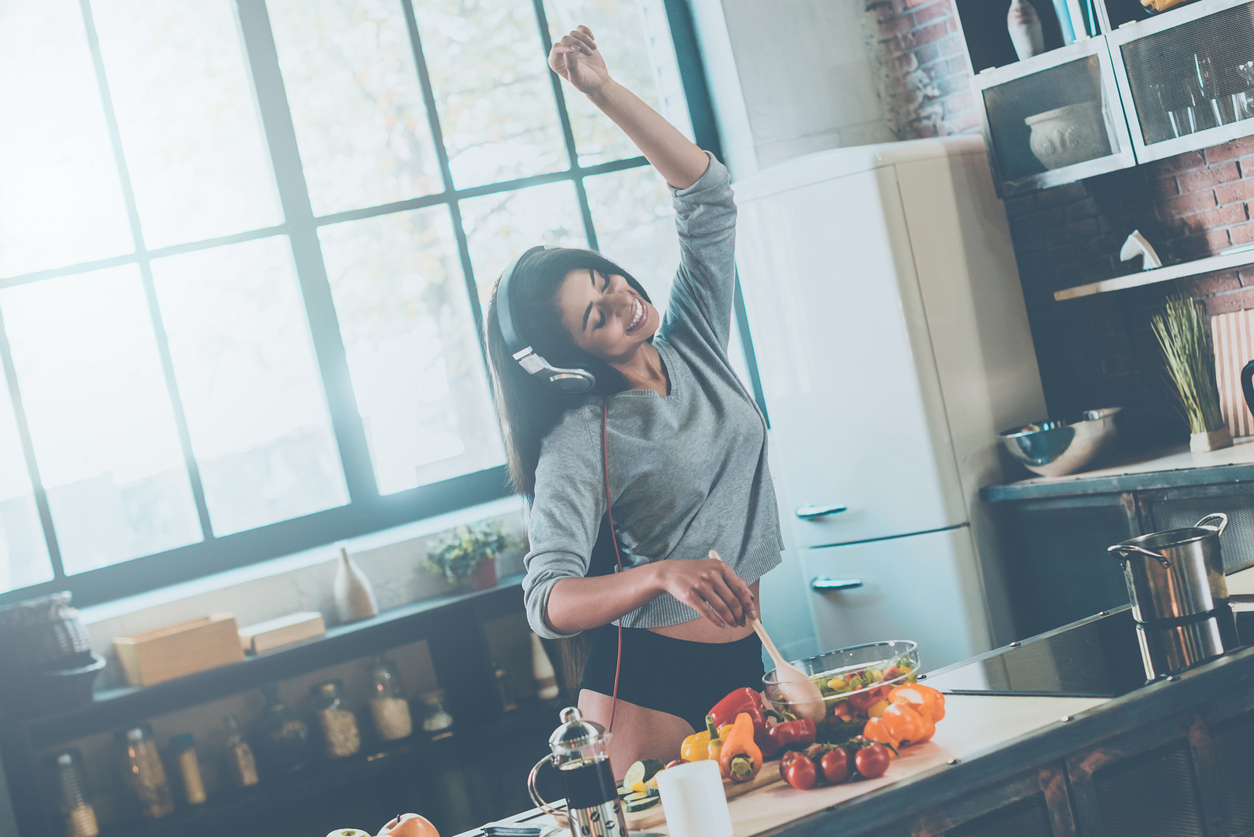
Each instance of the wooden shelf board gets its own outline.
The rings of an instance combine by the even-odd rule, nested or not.
[[[1254,248],[1239,252],[1214,256],[1140,272],[1056,291],[1053,296],[1057,302],[1108,292],[1137,287],[1254,264]]]

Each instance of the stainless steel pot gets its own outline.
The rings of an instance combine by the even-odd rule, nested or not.
[[[1216,513],[1206,516],[1191,527],[1143,535],[1109,547],[1108,551],[1119,555],[1130,596],[1133,615],[1137,622],[1179,618],[1211,611],[1228,599],[1219,540],[1228,523],[1226,514]]]

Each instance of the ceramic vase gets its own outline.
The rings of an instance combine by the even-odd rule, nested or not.
[[[489,589],[497,585],[496,561],[494,557],[483,560],[476,564],[469,577],[470,589],[477,591]]]
[[[359,621],[376,615],[378,611],[377,604],[371,584],[366,576],[352,559],[346,549],[341,548],[337,571],[333,584],[333,595],[340,623]]]
[[[1008,33],[1020,61],[1044,52],[1044,41],[1042,25],[1035,9],[1027,0],[1012,0],[1008,10],[1007,21]]]

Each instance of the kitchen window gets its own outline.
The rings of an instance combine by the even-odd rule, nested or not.
[[[688,13],[680,0],[214,0],[169,4],[126,0],[45,0],[0,8],[0,352],[0,600],[70,588],[83,605],[180,581],[505,496],[504,453],[493,410],[479,325],[494,280],[512,255],[534,242],[599,248],[643,277],[660,300],[679,259],[668,193],[633,145],[583,98],[567,99],[544,59],[552,38],[583,22],[598,34],[614,74],[692,137],[686,92],[698,92],[698,114],[709,114],[686,16],[676,31],[686,42],[683,77],[667,16]]]

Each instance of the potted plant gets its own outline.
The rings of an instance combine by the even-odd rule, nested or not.
[[[1207,333],[1204,316],[1195,300],[1184,298],[1168,298],[1163,312],[1154,316],[1152,326],[1165,358],[1167,372],[1190,428],[1190,450],[1195,453],[1230,447],[1233,443],[1220,409],[1215,367],[1215,355]]]
[[[460,588],[468,582],[472,590],[481,590],[493,587],[497,582],[495,558],[501,552],[517,548],[518,543],[505,532],[498,522],[489,521],[481,523],[456,527],[432,543],[427,552],[427,565],[432,571],[443,575],[450,584]]]

